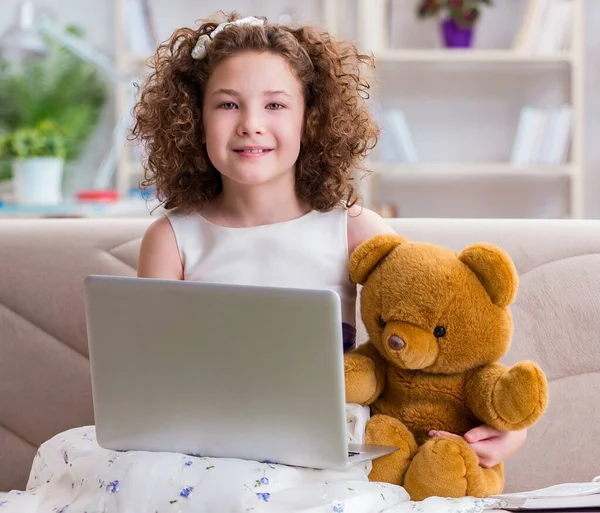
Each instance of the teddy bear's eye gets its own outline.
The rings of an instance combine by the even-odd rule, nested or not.
[[[385,320],[380,316],[378,319],[378,322],[381,329],[383,329],[385,328],[387,324]]]
[[[439,338],[444,337],[445,333],[446,335],[446,330],[444,326],[436,326],[433,333],[436,338]]]

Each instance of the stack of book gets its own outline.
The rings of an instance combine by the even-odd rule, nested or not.
[[[419,161],[416,149],[406,116],[402,110],[396,109],[381,111],[378,115],[378,119],[381,129],[381,135],[379,143],[380,157],[380,161],[387,163],[402,163],[415,164]]]
[[[537,54],[550,53],[568,50],[570,46],[571,29],[572,25],[572,0],[528,0],[528,3],[521,29],[514,42],[514,50]]]
[[[543,109],[525,105],[521,110],[511,156],[511,163],[518,165],[545,164],[562,164],[567,161],[570,146],[571,134],[572,110],[570,106],[566,104],[556,108]]]

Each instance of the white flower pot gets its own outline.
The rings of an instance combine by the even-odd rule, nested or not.
[[[63,159],[51,157],[38,157],[34,158],[14,160],[12,164],[14,192],[16,202],[24,204],[41,204],[46,205],[57,204],[62,201],[62,182],[64,163]]]

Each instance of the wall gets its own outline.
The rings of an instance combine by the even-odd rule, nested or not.
[[[568,77],[566,71],[551,67],[542,72],[534,72],[526,67],[494,66],[474,68],[432,71],[422,67],[380,67],[382,92],[393,98],[389,104],[402,106],[407,113],[420,155],[431,161],[503,161],[509,156],[520,106],[527,102],[543,103],[555,101],[568,95]],[[448,215],[505,215],[507,201],[515,217],[531,215],[545,217],[559,216],[568,199],[565,187],[553,182],[499,182],[476,182],[466,187],[464,183],[446,183],[436,187],[404,184],[384,189],[388,197],[401,200],[400,215],[437,215],[436,207],[443,204]],[[195,20],[219,9],[264,14],[274,19],[283,12],[290,12],[308,21],[320,21],[320,0],[304,0],[301,9],[296,1],[260,0],[204,0],[198,10],[198,2],[190,0],[153,1],[159,36],[165,39],[176,26],[194,24]],[[600,35],[593,25],[600,19],[600,1],[587,0],[587,142],[586,147],[587,217],[600,218],[600,202],[595,200],[600,186],[600,145],[593,144],[600,134],[600,78],[597,63],[600,57]],[[84,28],[91,43],[109,54],[114,53],[114,2],[97,2],[90,0],[54,0],[51,4],[61,22],[78,24]],[[518,28],[526,0],[497,0],[493,9],[483,13],[475,45],[483,49],[508,46]],[[396,26],[395,44],[406,46],[434,46],[438,42],[435,24],[419,22],[414,16],[415,0],[394,0],[397,14],[393,19]],[[71,190],[89,184],[94,167],[101,160],[103,144],[111,128],[112,111],[109,105],[106,118],[89,146],[89,151],[73,171],[76,178],[70,181]],[[3,0],[3,15],[0,19],[0,32],[7,27],[19,0]],[[475,205],[472,211],[464,205]]]

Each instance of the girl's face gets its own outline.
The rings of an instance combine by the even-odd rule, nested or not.
[[[302,84],[295,76],[284,58],[273,53],[243,52],[226,59],[217,65],[208,81],[203,102],[203,125],[208,156],[225,181],[229,180],[244,185],[260,185],[293,175],[300,148],[305,110]]]

